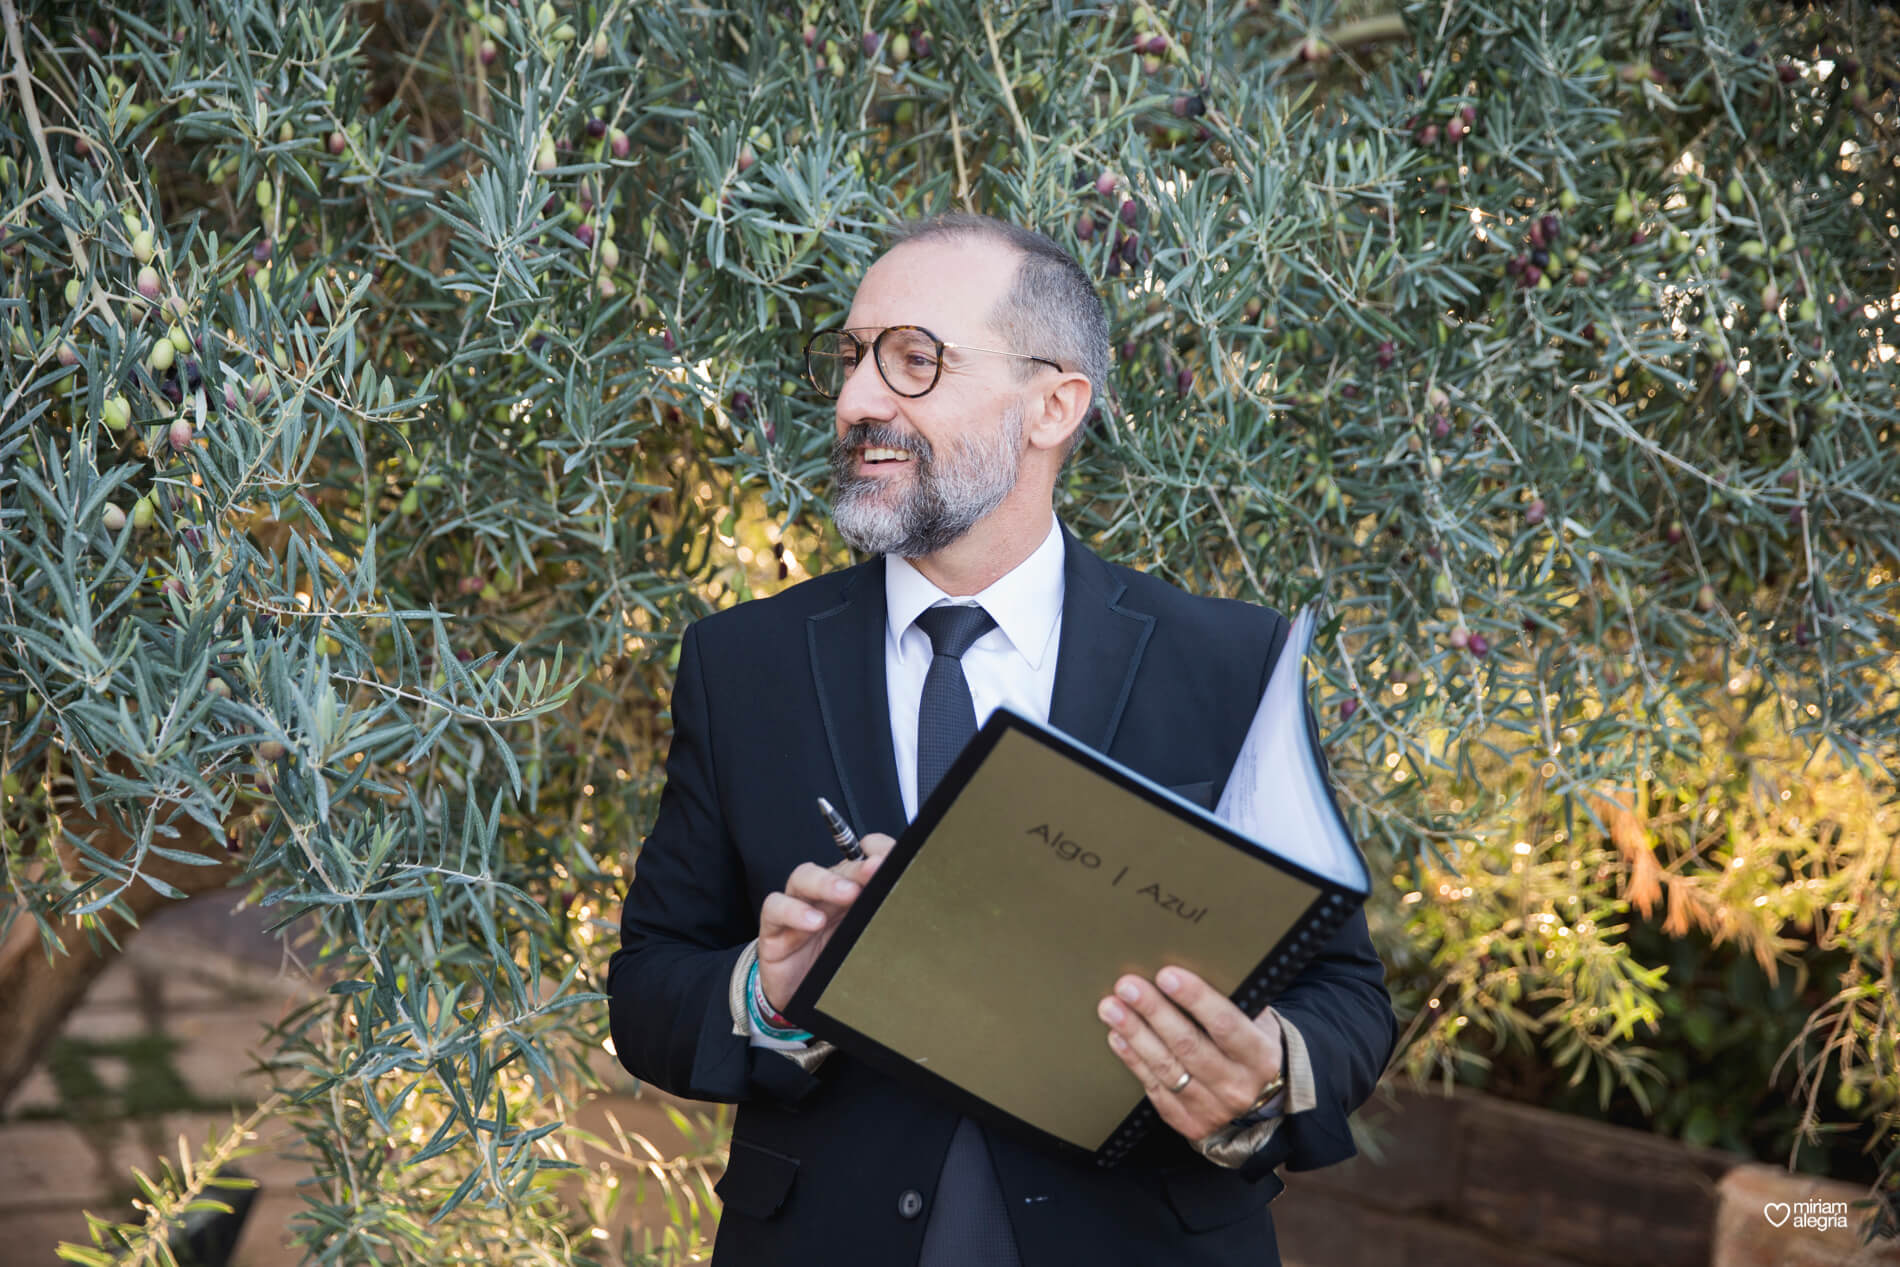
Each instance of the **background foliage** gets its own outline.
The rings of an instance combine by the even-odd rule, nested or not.
[[[1093,5],[809,4],[178,2],[132,7],[4,1],[8,81],[0,132],[0,713],[8,932],[61,953],[117,935],[139,901],[235,881],[269,904],[333,992],[281,1034],[280,1096],[320,1166],[297,1236],[326,1259],[629,1259],[693,1246],[705,1171],[654,1168],[678,1215],[661,1246],[590,1237],[620,1198],[561,1114],[595,1082],[606,1013],[593,989],[656,785],[675,635],[690,618],[850,561],[823,518],[829,413],[795,378],[798,343],[841,310],[892,217],[965,205],[1024,220],[1066,241],[1101,279],[1117,342],[1115,389],[1061,491],[1061,513],[1100,550],[1201,590],[1290,606],[1323,595],[1334,617],[1321,689],[1338,779],[1389,890],[1372,907],[1409,1033],[1406,1067],[1884,1184],[1891,1229],[1900,1128],[1895,1036],[1895,619],[1900,467],[1894,460],[1895,16],[1879,5],[1494,3]],[[177,1214],[223,1152],[152,1189],[150,1228]]]

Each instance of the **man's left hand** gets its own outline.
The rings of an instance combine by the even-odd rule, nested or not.
[[[1281,1075],[1283,1042],[1277,1017],[1269,1009],[1253,1020],[1194,973],[1174,965],[1158,971],[1153,982],[1130,973],[1116,983],[1115,994],[1100,1001],[1097,1014],[1109,1026],[1108,1045],[1136,1076],[1164,1121],[1190,1141],[1201,1141],[1247,1111],[1266,1086]],[[1184,1072],[1191,1078],[1176,1091]]]

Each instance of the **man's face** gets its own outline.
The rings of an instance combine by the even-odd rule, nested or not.
[[[866,342],[866,356],[847,379],[836,402],[837,431],[831,453],[834,482],[833,517],[843,538],[857,550],[913,558],[934,554],[959,539],[1006,498],[1015,486],[1023,454],[1023,408],[1011,358],[948,349],[936,387],[922,397],[908,398],[891,391],[869,353],[869,343],[890,325],[918,325],[945,341],[989,348],[1004,347],[987,316],[1013,279],[1018,259],[1011,249],[991,242],[950,240],[905,244],[876,261],[859,287],[844,326]]]

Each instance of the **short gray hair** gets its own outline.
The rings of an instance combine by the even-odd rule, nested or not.
[[[885,252],[907,243],[974,238],[1000,242],[1015,249],[1021,257],[1014,281],[989,318],[1011,342],[1010,350],[1046,357],[1087,376],[1091,389],[1090,406],[1065,447],[1064,458],[1074,451],[1094,414],[1099,415],[1108,403],[1109,333],[1105,307],[1089,275],[1067,251],[1044,234],[990,216],[965,213],[946,213],[931,218],[900,223],[891,230]],[[1026,381],[1038,368],[1036,361],[1017,360],[1017,381]]]

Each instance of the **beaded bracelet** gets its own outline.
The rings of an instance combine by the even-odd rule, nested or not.
[[[777,1041],[794,1042],[809,1042],[814,1035],[793,1026],[792,1022],[777,1011],[764,996],[756,959],[749,968],[747,997],[750,1020],[763,1036]]]

